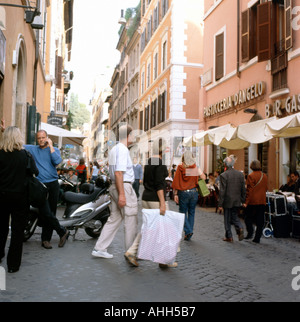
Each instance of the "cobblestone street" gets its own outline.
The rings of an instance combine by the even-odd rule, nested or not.
[[[191,241],[181,241],[181,251],[177,257],[179,266],[175,269],[160,269],[157,264],[141,260],[138,268],[130,267],[124,258],[123,239],[123,228],[120,229],[109,251],[114,255],[113,259],[92,258],[91,253],[96,241],[87,236],[83,230],[78,232],[74,241],[70,237],[64,248],[57,248],[58,236],[54,235],[52,240],[53,250],[44,250],[40,244],[40,228],[24,246],[23,262],[19,272],[12,274],[6,274],[6,291],[0,291],[0,302],[35,301],[49,302],[53,301],[126,302],[245,302],[287,301],[291,302],[300,300],[300,291],[294,291],[291,285],[293,279],[292,268],[300,265],[300,242],[295,239],[270,239],[262,238],[261,244],[255,244],[250,241],[239,242],[236,237],[234,243],[226,243],[222,241],[224,233],[223,216],[215,213],[211,208],[206,209],[197,207],[196,214],[194,235]],[[170,206],[171,210],[179,210],[172,200]],[[6,269],[5,259],[1,265]],[[58,215],[62,214],[63,209],[59,209]],[[140,214],[139,220],[141,225],[142,218]]]

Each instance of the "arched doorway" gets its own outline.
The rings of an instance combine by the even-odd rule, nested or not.
[[[15,51],[16,53],[15,61],[16,63],[13,82],[13,87],[12,110],[12,122],[15,126],[19,127],[25,139],[26,135],[27,114],[26,93],[26,83],[27,61],[25,41],[22,35],[19,35]]]

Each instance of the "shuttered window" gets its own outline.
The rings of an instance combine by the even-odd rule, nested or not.
[[[151,104],[151,128],[155,127],[156,125],[156,117],[157,111],[156,113],[157,107],[157,100],[154,100]]]
[[[285,49],[287,50],[291,48],[292,48],[292,0],[285,0]]]
[[[145,109],[145,120],[144,127],[144,131],[148,131],[149,129],[149,107],[148,105]]]
[[[215,60],[216,64],[215,69],[215,77],[216,81],[220,79],[224,76],[224,33],[222,33],[216,36],[216,56]]]
[[[140,111],[140,130],[143,130],[143,120],[144,122],[143,117],[143,111]]]
[[[158,124],[159,124],[165,121],[166,103],[166,92],[165,92],[158,96]]]
[[[63,64],[63,60],[61,56],[56,56],[56,61],[55,72],[56,84],[56,88],[57,88],[61,89],[62,85],[62,72]]]
[[[242,17],[241,22],[242,28],[241,32],[242,34],[242,62],[246,62],[258,55],[257,54],[257,5],[255,5],[243,12],[242,13]]]
[[[257,16],[258,38],[258,60],[259,62],[267,60],[271,58],[271,37],[272,23],[271,16],[272,2],[268,1],[257,6],[258,11],[257,12]]]
[[[243,12],[242,13],[242,62],[246,62],[246,61],[250,60],[250,24],[249,20],[250,16],[250,9],[247,10]]]

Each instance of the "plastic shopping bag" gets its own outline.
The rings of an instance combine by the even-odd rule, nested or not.
[[[166,264],[172,264],[175,260],[178,248],[182,237],[185,215],[181,213],[170,211],[166,211],[164,216],[160,215],[160,209],[142,209],[143,217],[143,222],[141,230],[141,240],[139,245],[138,256],[139,259],[149,260],[157,263]]]

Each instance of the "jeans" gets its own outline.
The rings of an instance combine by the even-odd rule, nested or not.
[[[137,196],[138,199],[139,197],[139,191],[140,183],[140,179],[135,179],[134,183],[133,184],[133,188]]]
[[[185,235],[187,235],[193,233],[194,223],[195,210],[198,200],[198,192],[196,188],[195,188],[188,191],[178,191],[179,205],[179,212],[185,214],[185,218],[184,229]]]
[[[65,234],[66,230],[65,228],[61,226],[57,218],[56,217],[56,213],[59,194],[59,184],[57,180],[56,181],[45,183],[48,189],[49,194],[48,199],[43,206],[39,209],[41,216],[42,222],[43,224],[41,237],[42,241],[50,241],[52,237],[53,231],[54,229],[61,238]]]

